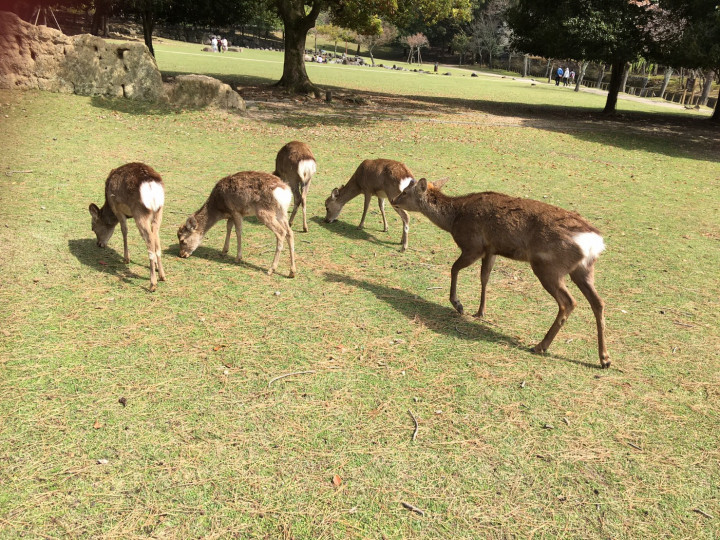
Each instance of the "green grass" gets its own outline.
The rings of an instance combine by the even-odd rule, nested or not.
[[[166,73],[203,72],[222,77],[256,99],[247,116],[217,111],[181,111],[114,100],[32,92],[0,92],[0,130],[7,150],[0,156],[0,303],[0,537],[152,537],[421,538],[546,537],[599,538],[716,538],[720,532],[718,424],[720,420],[719,136],[697,113],[622,100],[618,119],[602,119],[603,96],[487,76],[472,78],[455,69],[450,77],[337,66],[307,66],[313,82],[336,90],[336,101],[261,101],[255,84],[277,80],[282,66],[280,54],[246,50],[235,58],[195,53],[196,45],[158,44],[158,64]],[[527,353],[549,327],[557,308],[526,265],[500,259],[491,278],[486,322],[456,315],[447,300],[450,266],[459,253],[449,236],[418,215],[411,216],[410,251],[399,253],[400,220],[389,210],[390,232],[383,233],[375,203],[363,231],[357,230],[362,201],[350,201],[335,224],[323,224],[325,197],[367,157],[400,158],[420,177],[451,177],[445,191],[452,194],[491,189],[542,200],[579,211],[603,231],[608,248],[597,264],[597,286],[607,305],[607,337],[613,368],[599,371],[592,311],[574,287],[579,306],[545,357]],[[295,232],[299,276],[290,281],[286,252],[274,277],[265,276],[275,244],[270,231],[250,219],[244,230],[244,264],[220,256],[225,227],[213,228],[192,258],[179,260],[175,232],[187,215],[199,207],[218,178],[242,169],[272,170],[276,150],[293,138],[310,143],[320,165],[309,195],[310,233]],[[129,235],[131,264],[123,265],[119,230],[104,251],[96,247],[86,206],[100,202],[109,169],[133,160],[147,161],[165,177],[167,196],[161,236],[168,280],[150,294],[145,246],[133,226]],[[461,272],[459,293],[469,312],[479,300],[479,265]],[[344,96],[366,96],[368,105],[348,104]],[[423,509],[424,517],[405,510],[401,501]],[[420,424],[414,441],[410,409]],[[274,376],[312,370],[273,382]]]

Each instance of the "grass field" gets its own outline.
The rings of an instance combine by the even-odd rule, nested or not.
[[[621,100],[618,118],[600,117],[604,96],[492,76],[471,77],[460,69],[445,77],[356,67],[307,65],[312,80],[336,92],[334,102],[275,98],[262,86],[280,77],[282,55],[254,50],[224,57],[200,54],[196,45],[158,43],[158,65],[168,75],[192,71],[212,74],[236,85],[251,102],[246,116],[214,110],[187,111],[106,99],[33,92],[0,92],[0,130],[5,146],[0,158],[0,303],[0,537],[481,538],[717,538],[720,533],[720,335],[720,132],[695,111]],[[448,194],[494,190],[541,200],[580,212],[603,231],[608,248],[597,263],[597,287],[607,304],[607,335],[612,368],[600,371],[591,309],[572,285],[578,307],[546,356],[531,355],[527,349],[542,338],[557,310],[526,264],[499,259],[491,278],[486,321],[456,314],[447,300],[450,267],[459,252],[448,235],[417,214],[411,217],[409,252],[399,253],[400,219],[389,210],[390,232],[384,233],[375,203],[364,230],[357,230],[363,203],[351,200],[335,224],[323,223],[325,197],[348,179],[361,160],[373,157],[401,159],[420,177],[449,177]],[[274,277],[265,275],[275,246],[271,232],[250,218],[244,230],[244,263],[220,256],[225,227],[217,225],[191,259],[179,260],[176,229],[199,206],[219,178],[240,170],[272,170],[277,149],[294,138],[309,143],[319,162],[309,195],[309,234],[295,223],[298,276],[289,280],[286,252]],[[161,236],[168,279],[150,294],[146,249],[133,225],[129,235],[131,264],[123,265],[121,232],[101,251],[90,229],[89,202],[102,203],[104,181],[110,169],[135,159],[150,164],[164,176],[167,195]],[[460,274],[459,293],[469,313],[479,300],[479,264]]]

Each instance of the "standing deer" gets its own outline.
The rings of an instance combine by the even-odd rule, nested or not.
[[[391,200],[399,195],[413,180],[413,175],[409,168],[400,162],[387,159],[364,160],[347,183],[339,189],[335,188],[325,202],[326,210],[325,222],[330,223],[335,221],[346,203],[360,194],[364,194],[364,209],[358,229],[363,229],[366,215],[373,195],[378,196],[378,202],[383,222],[383,232],[388,232],[388,227],[384,207],[387,197]],[[402,208],[395,208],[403,223],[402,243],[401,251],[405,251],[408,246],[409,216]]]
[[[451,198],[440,191],[444,180],[433,185],[423,178],[409,186],[392,201],[393,206],[422,213],[436,225],[450,233],[461,250],[461,254],[451,268],[450,302],[461,315],[464,309],[456,293],[458,272],[481,258],[481,301],[476,317],[483,317],[485,313],[486,288],[496,256],[528,262],[543,286],[557,301],[559,309],[556,319],[541,342],[532,349],[534,353],[544,353],[577,304],[565,285],[565,277],[568,273],[590,304],[596,319],[600,363],[604,369],[611,365],[605,342],[604,304],[594,287],[594,263],[605,246],[599,231],[577,213],[533,200],[517,198],[494,192],[475,193]]]
[[[93,203],[89,206],[92,222],[92,230],[96,233],[98,247],[104,248],[111,237],[118,222],[120,223],[124,247],[124,263],[129,263],[127,235],[127,218],[133,218],[147,246],[150,263],[150,291],[155,291],[157,287],[156,267],[161,281],[165,280],[159,234],[159,230],[162,220],[165,192],[162,178],[154,169],[144,163],[129,163],[111,171],[105,183],[105,202],[101,209]]]
[[[302,204],[303,226],[303,232],[308,232],[306,213],[306,200],[310,182],[316,171],[316,161],[313,154],[308,145],[298,141],[291,141],[281,148],[276,157],[276,166],[274,175],[280,178],[289,185],[292,191],[294,200],[294,208],[288,221],[291,227],[298,208]]]
[[[234,224],[237,232],[237,262],[242,261],[241,235],[243,216],[255,216],[274,233],[277,239],[276,250],[272,264],[268,271],[269,276],[276,270],[285,237],[290,245],[290,278],[295,277],[294,236],[287,219],[287,213],[292,195],[291,188],[275,176],[267,173],[248,171],[234,174],[218,181],[207,200],[200,209],[190,216],[177,233],[180,245],[180,257],[187,258],[197,249],[206,233],[220,220],[227,219],[227,232],[222,253],[226,254],[229,250],[230,237]]]

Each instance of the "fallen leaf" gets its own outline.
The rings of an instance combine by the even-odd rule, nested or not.
[[[102,458],[97,460],[97,464],[101,465],[105,465],[109,463],[109,460]]]
[[[100,423],[99,420],[96,420],[93,426],[95,430],[96,429],[101,429],[103,426],[104,425]]]
[[[125,397],[121,397],[118,401],[123,407],[125,407],[127,402],[126,398]]]
[[[339,475],[335,474],[332,479],[332,482],[335,487],[340,487],[340,486],[342,483],[342,479]]]
[[[103,260],[99,260],[98,262],[100,265],[104,265],[104,266],[108,264],[108,263]]]

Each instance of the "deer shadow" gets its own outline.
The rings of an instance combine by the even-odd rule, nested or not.
[[[327,223],[323,218],[316,216],[309,219],[313,222],[317,224],[326,230],[344,237],[350,240],[368,241],[368,242],[383,246],[400,246],[400,241],[395,242],[390,240],[382,240],[378,238],[373,234],[367,232],[366,228],[360,229],[357,226],[341,220],[337,220],[331,223]],[[392,230],[387,232],[382,234],[392,234]],[[402,233],[398,232],[399,236]]]
[[[149,263],[147,259],[144,262],[148,270],[148,276],[141,276],[129,269],[127,264],[123,261],[123,257],[115,250],[111,248],[99,248],[96,243],[96,240],[89,238],[83,238],[81,239],[72,239],[68,241],[68,247],[71,254],[81,263],[97,271],[118,277],[121,281],[128,284],[132,283],[137,279],[149,279]]]
[[[520,343],[517,339],[490,328],[480,320],[475,319],[471,320],[458,314],[454,308],[444,306],[428,301],[409,292],[392,288],[365,280],[359,280],[346,276],[325,271],[325,280],[332,283],[341,283],[369,291],[377,297],[405,316],[410,320],[418,320],[431,331],[461,340],[472,341],[480,340],[495,343],[504,343],[516,349],[535,355],[527,344]],[[586,367],[601,370],[601,365],[565,357],[551,353],[537,355],[538,359],[546,359],[559,360]]]
[[[196,258],[219,263],[229,266],[243,267],[266,274],[273,257],[269,257],[267,266],[263,267],[247,261],[247,253],[243,248],[244,257],[242,261],[238,262],[235,259],[235,254],[233,250],[237,244],[231,243],[231,249],[227,254],[223,254],[221,250],[216,248],[201,245],[192,253],[191,258]],[[164,253],[176,256],[181,260],[185,260],[179,256],[179,244],[174,243],[164,250]],[[287,245],[285,245],[281,254],[281,261],[279,266],[273,274],[287,277],[284,271],[278,271],[282,266],[282,256],[286,253]]]

